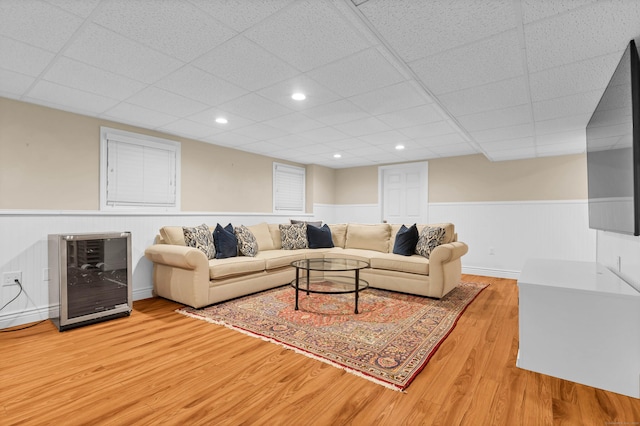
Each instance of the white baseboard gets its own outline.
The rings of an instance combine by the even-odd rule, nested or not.
[[[508,270],[496,269],[481,267],[476,267],[462,266],[462,273],[467,274],[485,276],[500,278],[505,278],[518,280],[521,271]]]

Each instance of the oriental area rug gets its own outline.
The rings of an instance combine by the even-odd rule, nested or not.
[[[224,326],[276,344],[329,364],[394,390],[404,391],[424,367],[455,326],[465,309],[486,286],[482,284],[462,282],[441,300],[370,288],[359,294],[359,314],[354,314],[354,294],[306,294],[300,290],[299,311],[294,310],[295,290],[289,286],[285,286],[199,309],[186,307],[176,310],[181,314]]]

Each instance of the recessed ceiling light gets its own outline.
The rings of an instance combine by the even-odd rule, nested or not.
[[[221,124],[227,124],[228,122],[227,118],[219,117],[215,119],[215,122]]]
[[[332,156],[335,158],[341,158],[341,154],[337,153]]]
[[[291,97],[292,97],[292,99],[300,101],[306,99],[306,95],[305,94],[300,92],[295,92],[297,93],[293,93]]]
[[[405,146],[401,144],[399,144],[395,146],[396,151],[397,150],[401,150],[405,149]]]

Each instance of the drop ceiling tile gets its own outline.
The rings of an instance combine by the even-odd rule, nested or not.
[[[163,126],[157,130],[178,135],[197,140],[222,132],[223,131],[212,126],[208,126],[188,120],[180,119]]]
[[[249,143],[257,142],[257,139],[244,135],[238,134],[234,132],[227,132],[214,135],[210,137],[204,139],[214,144],[218,144],[232,148],[236,148]]]
[[[68,87],[73,87],[88,92],[116,99],[123,100],[143,89],[146,86],[140,82],[64,57],[61,57],[56,60],[42,77],[45,80],[64,85]]]
[[[549,1],[531,0],[522,0],[521,2],[523,23],[530,23],[537,20],[552,17],[597,1],[598,0],[553,0]]]
[[[150,86],[130,97],[126,102],[143,107],[179,117],[183,117],[197,113],[206,109],[207,105],[179,95],[151,86]]]
[[[98,11],[92,18],[95,23],[133,40],[178,59],[188,62],[200,56],[234,36],[238,33],[223,25],[188,2],[178,2],[171,0],[154,0],[153,5],[143,1],[111,0],[103,3]]]
[[[249,91],[256,91],[292,77],[298,73],[296,69],[242,36],[237,36],[192,62],[193,65]]]
[[[337,152],[344,150],[363,150],[371,147],[372,145],[369,143],[357,138],[349,138],[347,139],[334,141],[323,144],[332,148]]]
[[[54,52],[60,49],[68,42],[75,32],[83,23],[82,19],[48,3],[32,1],[0,1],[0,34],[22,42]]]
[[[519,77],[515,78],[449,93],[439,96],[440,101],[443,103],[446,109],[456,116],[477,113],[522,105],[528,103],[529,99],[524,78]]]
[[[106,111],[102,116],[109,119],[120,122],[133,124],[138,126],[147,127],[153,129],[170,123],[176,120],[177,117],[131,104],[125,103],[121,103]]]
[[[171,92],[185,96],[211,106],[220,104],[249,93],[244,89],[242,89],[220,78],[192,66],[186,65],[156,83],[156,86]]]
[[[595,109],[603,93],[603,89],[598,89],[572,95],[550,99],[543,101],[533,102],[533,113],[536,120],[541,121],[584,113],[592,114]]]
[[[441,156],[455,156],[476,154],[477,150],[467,143],[461,143],[459,144],[449,144],[440,146],[436,146],[430,147],[431,151]]]
[[[490,161],[503,161],[525,159],[532,158],[536,156],[536,152],[534,148],[530,147],[524,147],[526,148],[509,149],[490,152],[488,154]]]
[[[234,133],[250,137],[260,141],[286,136],[288,133],[281,130],[271,126],[261,123],[258,123],[238,129]]]
[[[215,1],[207,0],[190,0],[190,2],[221,22],[240,33],[247,29],[276,13],[292,2],[294,0],[254,0],[248,1],[226,0],[219,0]]]
[[[300,152],[314,155],[329,154],[333,155],[334,149],[325,145],[320,143],[308,145],[299,148]]]
[[[136,80],[147,83],[152,83],[181,67],[182,62],[144,46],[94,24],[85,27],[65,52],[65,56],[90,65]]]
[[[361,136],[358,138],[372,145],[378,146],[386,144],[395,146],[399,142],[403,142],[409,140],[407,136],[395,130],[375,133],[373,134]]]
[[[300,136],[312,141],[319,143],[323,143],[328,142],[345,139],[349,136],[344,133],[339,131],[332,127],[324,127],[299,133]]]
[[[516,26],[512,0],[454,1],[414,1],[400,2],[380,0],[370,0],[357,7],[404,60],[408,62],[494,35],[512,29]]]
[[[334,125],[345,122],[352,121],[364,118],[369,115],[363,111],[352,103],[346,100],[340,100],[329,104],[325,104],[303,111],[304,115],[328,125]]]
[[[288,135],[269,139],[269,141],[280,146],[280,147],[289,149],[294,151],[301,147],[315,144],[316,142],[311,141],[302,137],[298,135]]]
[[[311,71],[307,74],[312,78],[331,90],[345,97],[349,97],[401,82],[405,79],[396,68],[392,65],[379,53],[377,49],[371,48]]]
[[[534,72],[608,54],[617,51],[621,54],[629,40],[638,36],[638,22],[640,22],[640,1],[616,1],[613,8],[613,2],[601,1],[543,20],[524,26],[529,71]],[[626,41],[621,45],[621,39]]]
[[[18,98],[32,85],[35,80],[33,77],[28,76],[18,73],[0,68],[0,96],[5,96],[12,98]]]
[[[586,142],[575,141],[566,143],[543,145],[538,145],[536,151],[538,157],[552,156],[565,155],[578,154],[586,152]]]
[[[267,50],[273,53],[298,69],[305,72],[353,54],[369,46],[354,28],[347,23],[341,14],[327,3],[314,0],[304,0],[292,4],[280,13],[246,31],[244,35]],[[274,31],[273,28],[286,28],[286,31]]]
[[[586,143],[586,129],[577,129],[569,131],[542,135],[536,135],[536,142],[538,146],[545,145],[553,145],[573,143]]]
[[[534,102],[572,95],[584,92],[588,92],[599,88],[603,90],[607,85],[620,59],[621,54],[616,53],[553,68],[530,74],[531,97]]]
[[[337,129],[350,136],[354,136],[355,137],[375,133],[392,130],[392,128],[381,121],[374,117],[369,117],[358,120],[339,124],[333,126]]]
[[[25,43],[13,40],[7,37],[0,36],[0,68],[7,70],[34,77],[39,76],[46,68],[50,62],[54,58],[54,54],[40,48],[31,46]]]
[[[116,105],[118,101],[113,99],[52,83],[44,81],[39,81],[29,92],[25,100],[30,102],[50,104],[59,106],[62,110],[81,111],[85,111],[95,114],[99,114]]]
[[[446,93],[524,75],[522,52],[521,52],[519,38],[515,30],[511,30],[482,40],[436,54],[410,63],[409,65],[421,80],[425,82],[435,95]]]
[[[421,125],[405,128],[400,130],[400,132],[410,138],[417,138],[434,136],[452,133],[454,133],[458,130],[453,127],[446,121],[440,121],[427,124]]]
[[[579,115],[561,117],[554,119],[539,121],[536,122],[536,134],[540,135],[552,133],[557,133],[576,130],[585,129],[588,122],[592,114],[577,114]]]
[[[44,0],[48,3],[52,5],[63,9],[68,12],[79,16],[83,18],[87,18],[100,2],[100,0],[84,0],[80,1],[76,0]]]
[[[212,126],[226,132],[235,130],[255,123],[256,122],[234,114],[227,113],[228,112],[215,107],[204,110],[186,117],[188,120],[200,123],[208,126]],[[214,121],[219,117],[228,119],[228,123],[224,124],[219,124]]]
[[[259,154],[270,156],[275,152],[282,151],[282,147],[274,143],[267,141],[257,141],[259,142],[254,142],[242,145],[242,150]]]
[[[422,92],[408,82],[401,83],[389,86],[351,97],[348,99],[353,103],[366,112],[375,115],[383,114],[415,107],[422,106],[427,102]]]
[[[332,92],[314,80],[304,74],[300,74],[292,78],[278,83],[274,85],[260,90],[257,93],[264,97],[294,110],[302,110],[310,108],[335,101],[342,97]],[[291,95],[298,92],[304,93],[307,98],[302,101],[292,100]]]
[[[263,123],[285,131],[289,133],[296,133],[310,130],[322,127],[325,127],[325,124],[310,118],[299,112],[292,113],[264,121]]]
[[[428,104],[384,114],[378,115],[377,118],[390,126],[397,128],[411,127],[414,126],[443,120],[444,117],[434,105]]]
[[[533,122],[528,122],[530,123],[513,126],[504,127],[472,132],[471,134],[472,138],[484,146],[485,142],[497,141],[502,140],[517,139],[523,137],[532,137],[534,134],[534,127]]]
[[[426,137],[415,138],[411,141],[420,147],[427,148],[437,146],[441,146],[451,144],[456,144],[467,143],[467,141],[461,134],[457,133],[448,134]]]
[[[496,151],[510,150],[535,149],[535,138],[531,136],[532,137],[517,138],[513,138],[480,143],[481,147],[487,152],[492,153]]]
[[[472,114],[466,115],[460,115],[456,117],[459,123],[469,132],[484,130],[493,128],[504,127],[511,125],[520,125],[531,121],[531,108],[529,104],[525,104],[518,106]]]
[[[257,122],[263,121],[288,114],[292,112],[290,109],[264,98],[254,93],[251,93],[223,104],[219,106],[220,109]]]

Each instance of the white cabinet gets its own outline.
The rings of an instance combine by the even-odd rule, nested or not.
[[[590,262],[532,259],[527,261],[518,281],[519,293],[519,347],[517,367],[629,396],[640,398],[640,293],[602,265]]]

